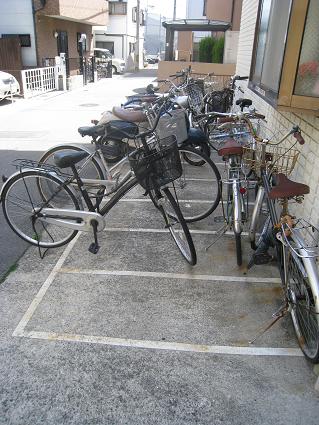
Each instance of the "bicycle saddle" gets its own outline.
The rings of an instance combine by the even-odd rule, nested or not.
[[[230,138],[228,139],[227,139],[223,146],[223,147],[218,150],[218,155],[221,156],[238,155],[242,155],[243,153],[243,148],[235,139],[231,138]]]
[[[105,124],[105,129],[107,138],[113,138],[117,140],[121,140],[125,138],[132,138],[137,135],[139,130],[137,125],[135,123],[126,121],[118,120],[113,120]]]
[[[94,126],[86,126],[80,127],[79,126],[78,131],[82,137],[86,136],[90,136],[95,139],[96,138],[105,134],[105,129],[104,125],[96,125]]]
[[[137,111],[127,110],[120,107],[114,106],[112,110],[112,113],[121,120],[125,121],[136,122],[143,122],[147,121],[147,118],[144,112],[141,111]]]
[[[250,99],[245,98],[241,98],[237,100],[236,101],[236,105],[238,105],[242,108],[244,108],[252,105],[252,100]]]
[[[58,152],[54,154],[54,161],[57,167],[61,168],[61,169],[69,167],[79,162],[85,158],[89,155],[89,153],[84,151],[77,152],[70,150],[71,151],[66,151]]]
[[[280,174],[275,175],[277,185],[270,190],[269,194],[269,198],[272,199],[285,198],[289,198],[306,194],[310,192],[309,186],[291,180],[286,177],[283,173],[278,173]]]

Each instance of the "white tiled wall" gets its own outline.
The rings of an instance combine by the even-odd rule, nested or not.
[[[299,125],[306,142],[306,144],[300,147],[301,154],[299,156],[298,162],[291,178],[294,180],[304,183],[310,186],[310,194],[305,196],[305,200],[298,212],[306,219],[310,219],[314,225],[319,225],[319,118],[307,114],[284,112],[279,112],[247,88],[247,84],[241,80],[240,86],[246,93],[239,96],[253,99],[253,104],[259,112],[266,115],[267,122],[267,126],[275,131],[288,131],[295,124]],[[258,0],[243,0],[242,15],[239,39],[236,74],[243,76],[249,75],[253,46],[258,4]]]

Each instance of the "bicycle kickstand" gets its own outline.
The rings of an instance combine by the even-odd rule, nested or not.
[[[256,340],[270,329],[276,322],[284,317],[288,312],[288,307],[287,303],[285,303],[274,313],[272,315],[273,319],[267,324],[265,328],[260,331],[253,339],[249,341],[249,344],[253,344]]]
[[[97,254],[97,251],[98,253],[100,247],[98,243],[97,234],[97,229],[98,225],[97,221],[93,220],[91,221],[91,225],[93,229],[94,238],[94,242],[91,243],[88,250],[93,254]]]

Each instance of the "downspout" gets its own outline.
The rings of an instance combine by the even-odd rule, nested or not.
[[[39,66],[40,65],[38,61],[39,56],[38,51],[37,33],[36,18],[36,13],[41,10],[45,8],[46,4],[46,0],[40,0],[41,5],[42,6],[36,9],[35,10],[34,4],[34,0],[31,0],[31,4],[33,17],[34,37],[35,38],[36,54],[36,58],[37,66]]]

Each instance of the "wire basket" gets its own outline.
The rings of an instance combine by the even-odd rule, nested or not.
[[[256,142],[252,145],[243,147],[244,151],[243,156],[243,162],[245,166],[253,170],[258,174],[263,166],[273,173],[282,173],[288,176],[291,174],[296,164],[300,152],[296,149],[291,148],[287,148],[276,145],[267,145],[266,148],[265,160],[263,161],[262,155],[262,151],[263,143]]]
[[[204,86],[196,81],[195,81],[188,84],[185,89],[185,92],[188,96],[190,105],[196,112],[200,113],[202,110],[204,106]]]
[[[219,91],[212,91],[208,97],[207,96],[206,102],[207,112],[223,112],[221,113],[229,112],[231,108],[233,100],[233,91],[227,88],[224,89]]]
[[[298,257],[309,258],[319,257],[319,230],[306,220],[302,219],[298,219],[293,222],[293,225],[286,222],[281,224],[282,234],[284,241]]]
[[[140,185],[146,190],[158,189],[179,178],[182,174],[182,167],[178,148],[175,137],[171,136],[156,142],[148,153],[144,148],[140,148],[129,155],[129,161],[132,169]]]
[[[163,139],[171,136],[175,137],[178,145],[182,144],[188,137],[187,123],[185,113],[182,109],[177,109],[168,112],[161,116],[155,131],[159,138],[159,139]]]

